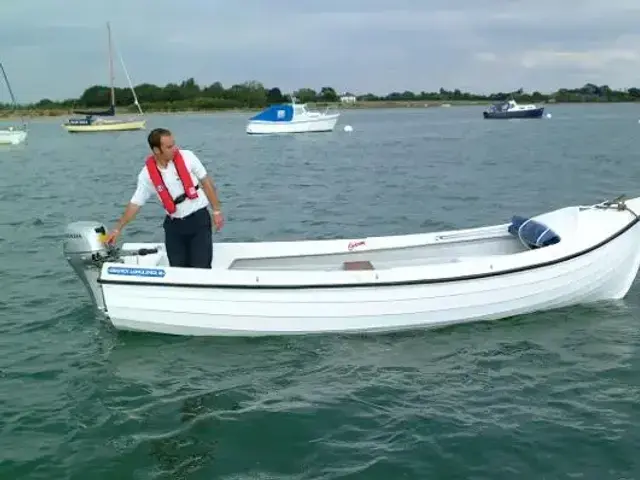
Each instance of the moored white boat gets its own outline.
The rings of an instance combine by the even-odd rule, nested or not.
[[[5,128],[0,128],[0,145],[17,145],[26,141],[28,133],[26,123],[23,118],[21,126],[9,126]],[[17,110],[17,102],[14,94],[6,71],[2,63],[0,61],[0,71],[2,74],[11,98],[13,107]]]
[[[0,129],[0,145],[17,145],[22,143],[26,140],[27,136],[27,132],[26,128],[19,128],[9,127],[5,129]]]
[[[258,114],[250,118],[246,127],[246,133],[251,134],[305,133],[316,132],[329,132],[333,130],[340,116],[340,112],[332,112],[329,108],[324,112],[310,110],[306,104],[298,104],[294,102],[290,104],[279,104],[270,106]]]
[[[64,246],[65,256],[87,288],[95,304],[117,329],[188,335],[235,335],[242,336],[374,332],[437,327],[451,324],[496,319],[543,310],[624,297],[638,274],[640,255],[640,197],[625,201],[606,202],[590,206],[570,206],[532,217],[523,223],[522,218],[514,217],[512,222],[486,227],[409,235],[352,239],[250,243],[215,243],[212,270],[169,267],[162,243],[125,243],[121,248],[107,247],[100,242],[105,228],[98,222],[78,222],[68,225]]]

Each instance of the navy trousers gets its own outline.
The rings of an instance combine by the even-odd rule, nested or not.
[[[165,233],[165,245],[170,266],[175,267],[211,268],[212,258],[212,220],[207,208],[203,208],[183,218],[172,218],[166,215],[163,225]]]

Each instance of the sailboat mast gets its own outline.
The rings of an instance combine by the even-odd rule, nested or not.
[[[113,57],[112,50],[112,43],[110,23],[107,21],[108,38],[109,56],[109,64],[110,84],[111,106],[115,110],[115,98],[114,75]]]
[[[120,52],[118,51],[119,58],[123,69],[131,90],[134,99],[134,103],[138,109],[140,115],[143,115],[143,112],[139,103],[137,96],[127,69],[122,56]]]
[[[6,72],[2,63],[0,61],[0,71],[1,71],[8,89],[10,96],[11,97],[14,109],[16,110],[18,109],[18,105]],[[22,114],[20,112],[20,116],[22,123],[25,127],[26,129],[26,123]]]
[[[8,77],[4,68],[1,62],[0,63],[0,70],[1,70],[10,95],[13,103],[14,108],[17,108],[17,103],[10,84]]]

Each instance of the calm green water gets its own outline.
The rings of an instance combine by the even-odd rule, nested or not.
[[[188,338],[119,333],[95,319],[83,288],[61,256],[61,235],[68,221],[96,218],[112,226],[134,190],[136,175],[148,150],[142,132],[72,136],[61,129],[59,119],[34,121],[27,146],[0,149],[0,469],[0,478],[111,479],[185,478],[386,479],[640,479],[640,353],[640,287],[636,284],[624,301],[436,331],[384,336],[253,339]],[[217,240],[279,239],[396,234],[507,221],[514,214],[528,215],[567,204],[595,202],[621,194],[640,195],[640,108],[630,105],[550,107],[553,118],[534,121],[483,121],[479,108],[423,109],[345,112],[336,132],[326,135],[255,138],[244,135],[245,114],[151,116],[147,126],[172,128],[181,146],[196,150],[217,182],[228,221]],[[162,240],[162,209],[151,203],[124,233],[123,240]],[[352,134],[341,131],[344,124],[354,125]]]

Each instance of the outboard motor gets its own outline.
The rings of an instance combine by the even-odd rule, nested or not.
[[[63,247],[65,258],[85,285],[96,307],[101,311],[106,310],[100,286],[97,281],[103,264],[107,261],[117,261],[119,256],[117,249],[106,245],[104,241],[107,231],[102,223],[87,221],[71,222],[67,227]]]

